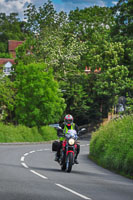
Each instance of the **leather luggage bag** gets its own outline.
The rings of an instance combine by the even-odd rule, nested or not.
[[[57,151],[59,143],[58,141],[54,141],[52,144],[52,151]]]

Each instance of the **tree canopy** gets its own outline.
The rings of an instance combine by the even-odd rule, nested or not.
[[[24,21],[20,21],[18,17],[18,13],[11,13],[9,16],[4,13],[0,13],[0,53],[8,53],[8,40],[23,40],[25,39],[27,34],[25,30],[24,31],[24,26],[25,22]]]
[[[100,120],[105,117],[117,101],[118,97],[122,95],[126,97],[132,98],[133,88],[132,89],[133,81],[133,53],[132,46],[133,42],[132,27],[132,0],[119,0],[118,4],[111,8],[94,6],[93,7],[71,11],[68,15],[62,11],[57,14],[52,3],[53,2],[49,1],[37,9],[34,4],[29,4],[25,12],[26,23],[17,22],[15,15],[12,25],[19,25],[18,38],[25,37],[25,42],[16,49],[16,64],[14,73],[16,88],[16,95],[15,99],[16,105],[15,112],[15,116],[19,123],[23,123],[29,126],[45,124],[60,120],[62,115],[68,112],[73,115],[78,124],[84,124],[96,120]],[[85,74],[85,67],[90,68],[90,73]],[[36,99],[42,97],[42,104]],[[67,107],[64,110],[64,105],[63,98]],[[19,32],[23,26],[23,32]],[[18,35],[14,33],[14,39]],[[45,98],[46,90],[48,96]],[[44,65],[38,63],[45,63]],[[60,89],[61,93],[57,91]],[[56,97],[54,101],[54,94]],[[52,116],[57,115],[57,117]]]
[[[65,106],[64,101],[61,95],[58,85],[59,84],[55,81],[51,70],[47,71],[45,66],[44,64],[36,63],[38,64],[33,63],[28,65],[19,64],[16,69],[16,74],[15,87],[17,91],[16,98],[15,97],[16,111],[15,109],[16,115],[16,119],[20,124],[24,124],[31,127],[34,126],[39,126],[37,127],[58,121],[64,110]]]

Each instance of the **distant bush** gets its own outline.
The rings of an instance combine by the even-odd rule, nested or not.
[[[12,58],[12,55],[8,53],[1,53],[0,51],[0,58]]]
[[[58,137],[56,135],[56,130],[54,128],[50,127],[42,127],[39,132],[38,127],[29,128],[23,125],[14,126],[12,125],[5,125],[2,123],[0,123],[0,141],[1,143],[20,142],[41,142],[51,140],[53,140]]]
[[[42,126],[39,131],[44,140],[45,141],[57,139],[57,131],[52,127],[46,126]]]
[[[126,175],[133,178],[133,116],[126,116],[121,119],[119,119],[116,121],[112,121],[103,127],[102,126],[99,130],[92,134],[92,138],[90,144],[90,157],[94,160],[99,164],[106,168],[117,171],[118,172]]]

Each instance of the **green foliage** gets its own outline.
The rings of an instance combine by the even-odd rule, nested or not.
[[[0,116],[0,120],[7,120],[12,121],[13,119],[12,112],[14,109],[15,104],[14,99],[15,94],[14,89],[13,91],[14,85],[12,81],[11,81],[9,77],[5,76],[4,78],[1,73],[0,80],[0,109],[1,111]]]
[[[52,1],[48,0],[48,2],[43,4],[42,8],[41,5],[38,9],[31,3],[26,7],[28,8],[24,11],[25,13],[25,18],[27,22],[25,27],[27,28],[25,29],[32,33],[39,33],[40,31],[48,26],[48,27],[52,27],[55,26],[56,22],[55,20],[57,16],[57,14],[53,6]]]
[[[125,65],[128,67],[129,71],[129,76],[132,80],[133,74],[133,47],[132,49],[133,43],[133,38],[128,38],[128,39],[124,41],[125,54],[124,57],[125,58],[124,61]]]
[[[109,111],[113,106],[115,102],[116,97],[121,95],[122,92],[127,91],[127,90],[129,86],[130,80],[128,77],[128,71],[127,67],[117,65],[119,66],[113,67],[115,68],[110,68],[106,71],[105,72],[100,74],[97,76],[97,80],[93,89],[97,98],[98,96],[100,100],[101,98],[101,103],[103,107],[106,106],[106,108],[107,111]],[[106,100],[109,103],[106,105]]]
[[[24,22],[19,21],[18,16],[18,14],[16,13],[10,13],[10,15],[8,16],[4,13],[0,13],[0,52],[3,53],[8,53],[8,40],[24,40],[27,34],[25,33],[24,28]]]
[[[52,67],[54,73],[58,80],[59,80],[60,75],[62,77],[65,73],[70,71],[72,72],[77,69],[77,66],[80,60],[80,55],[81,57],[82,53],[86,51],[85,43],[80,41],[73,35],[65,32],[64,30],[60,29],[56,29],[53,31],[46,27],[44,32],[43,30],[36,38],[29,38],[27,41],[17,48],[17,52],[16,57],[17,55],[17,60],[19,63],[19,60],[23,61],[25,64],[33,62],[33,60],[40,62],[44,62],[47,63],[48,67]],[[32,53],[31,54],[27,54],[27,53],[30,48]]]
[[[101,67],[102,69],[102,71],[107,71],[109,67],[115,67],[122,64],[124,59],[124,49],[122,43],[118,42],[113,42],[107,41],[102,39],[101,41],[100,39],[96,42],[92,42],[94,43],[90,46],[88,46],[88,51],[86,56],[86,60],[89,64],[89,65],[93,70],[97,67]]]
[[[115,24],[112,28],[111,33],[112,31],[112,39],[115,41],[119,41],[123,43],[123,46],[125,50],[124,57],[124,59],[123,64],[127,66],[129,69],[129,77],[131,77],[132,79],[133,73],[133,47],[132,49],[133,43],[133,32],[132,34],[133,26],[133,14],[132,16],[133,8],[133,1],[131,0],[119,0],[117,4],[113,9],[115,17]]]
[[[35,44],[35,40],[33,38],[27,37],[27,40],[25,41],[20,45],[16,48],[16,59],[15,59],[17,63],[22,62],[26,65],[31,63],[35,61],[35,57],[33,53],[34,53],[34,52],[33,48]]]
[[[86,88],[88,84],[88,80],[86,76],[87,75],[81,74],[81,73],[77,71],[73,71],[73,73],[69,72],[65,77],[67,81],[60,81],[60,87],[62,88],[65,100],[67,105],[68,105],[65,112],[67,113],[71,113],[74,117],[74,120],[79,124],[88,123],[88,119],[90,115],[89,110],[90,112],[90,104],[92,101],[93,100],[89,97],[88,92]],[[79,118],[80,115],[80,120]]]
[[[113,29],[114,30],[114,34],[121,39],[124,38],[122,39],[127,39],[128,37],[132,37],[133,21],[133,17],[132,13],[133,9],[133,4],[132,0],[119,0],[117,4],[113,9],[116,16],[116,23]]]
[[[7,41],[4,42],[0,42],[0,51],[2,52],[2,56],[1,57],[3,56],[4,53],[4,55],[7,54],[8,45]]]
[[[63,112],[65,107],[64,100],[61,96],[61,94],[58,87],[58,83],[55,81],[51,70],[47,71],[46,66],[47,65],[39,63],[37,64],[33,63],[28,65],[19,64],[16,69],[15,74],[16,72],[15,88],[16,86],[17,92],[15,101],[16,107],[15,111],[16,113],[16,119],[20,124],[24,124],[31,127],[34,126],[38,126],[38,127],[49,123],[53,123],[59,120]]]
[[[132,98],[128,96],[127,98],[127,102],[126,105],[127,105],[126,109],[126,113],[128,113],[132,114],[133,112],[133,98]],[[133,84],[132,82],[132,86],[133,88]]]
[[[17,61],[22,60],[25,64],[29,63],[33,60],[47,63],[47,67],[52,67],[54,75],[59,83],[61,89],[67,105],[66,112],[72,113],[75,117],[76,120],[83,118],[82,122],[77,123],[87,123],[91,120],[107,116],[108,111],[110,110],[115,102],[116,95],[120,95],[126,91],[128,71],[129,67],[125,65],[123,67],[125,52],[124,46],[122,42],[113,42],[110,36],[111,30],[115,23],[115,21],[112,13],[112,9],[108,8],[102,8],[95,6],[92,8],[88,8],[81,10],[70,11],[68,21],[64,13],[56,14],[50,1],[39,8],[40,12],[32,5],[29,6],[25,14],[27,15],[29,29],[37,30],[38,32],[37,36],[25,42],[24,46],[18,48],[17,57]],[[89,65],[93,71],[97,66],[102,68],[101,74],[97,75],[90,75],[90,73],[86,79],[83,75],[83,72],[85,65]],[[31,45],[33,54],[27,57],[27,52]],[[49,16],[52,16],[50,21]],[[47,12],[44,11],[48,8]],[[42,20],[42,19],[44,19],[44,24]]]
[[[132,169],[133,163],[133,119],[132,115],[130,116],[123,116],[125,117],[116,121],[112,121],[108,124],[103,127],[102,127],[92,135],[92,138],[90,144],[90,156],[95,160],[101,165],[112,170],[113,170],[117,171],[121,173],[125,173],[127,175],[133,176],[133,167]]]
[[[8,53],[0,53],[0,58],[12,58],[12,55]]]
[[[57,137],[57,133],[56,129],[53,128],[48,126],[42,126],[39,130],[40,133],[44,140],[45,141],[55,140],[59,137]]]
[[[94,41],[98,41],[99,38],[97,38],[97,33],[101,33],[99,36],[105,39],[107,37],[108,32],[110,32],[110,28],[111,28],[114,22],[114,17],[113,19],[112,10],[109,8],[105,7],[101,8],[103,7],[93,6],[95,7],[86,8],[82,10],[77,9],[73,11],[70,11],[69,16],[70,24],[71,28],[70,31],[76,33],[79,38],[84,41],[85,40],[89,40],[90,42]],[[105,36],[106,34],[106,37]]]
[[[56,139],[56,132],[54,128],[50,127],[42,127],[42,129],[40,132],[37,127],[35,127],[29,128],[23,125],[14,126],[12,125],[5,125],[1,123],[0,124],[0,143],[4,143],[23,142],[40,142],[52,140]]]
[[[127,95],[132,99],[133,54],[132,46],[133,44],[132,31],[132,0],[119,0],[118,4],[114,8],[100,7],[96,6],[83,9],[77,9],[67,14],[63,12],[56,13],[52,1],[49,0],[37,9],[34,4],[29,4],[25,12],[26,22],[20,22],[15,13],[8,16],[4,14],[0,14],[0,33],[0,46],[1,52],[7,52],[7,39],[17,39],[21,40],[27,38],[24,43],[17,48],[16,53],[16,63],[23,63],[26,68],[26,73],[30,63],[46,63],[45,70],[49,75],[49,68],[52,68],[54,77],[58,83],[59,87],[62,92],[67,106],[64,113],[73,113],[75,119],[79,124],[86,123],[106,117],[109,111],[115,103],[117,97]],[[44,110],[34,100],[43,96],[38,88],[39,93],[33,91],[34,83],[31,84],[33,78],[28,75],[26,76],[23,68],[20,64],[15,66],[16,70],[18,68],[20,72],[15,73],[19,83],[16,91],[16,103],[17,101],[16,118],[17,122],[33,126],[37,123],[42,125],[48,123],[43,114],[41,121],[40,120],[40,108],[44,114]],[[50,110],[50,116],[53,116],[56,110],[54,106],[49,103],[45,103],[50,101],[46,100],[44,105]],[[92,73],[84,76],[84,70],[86,65],[91,68]],[[32,105],[30,98],[30,93],[32,93],[34,106],[27,106],[27,102]],[[94,69],[101,67],[101,74],[95,74]],[[37,77],[37,81],[41,79],[40,75],[36,71]],[[41,87],[36,82],[35,87],[37,88]],[[62,111],[58,111],[60,116],[64,109],[61,108]],[[45,110],[46,117],[49,110]],[[20,70],[20,65],[23,70]],[[44,97],[41,102],[44,102]],[[57,107],[60,107],[60,102]],[[30,124],[29,124],[28,119],[30,119]],[[43,85],[42,81],[39,82]],[[51,96],[49,99],[53,99]],[[54,117],[48,120],[52,120]]]

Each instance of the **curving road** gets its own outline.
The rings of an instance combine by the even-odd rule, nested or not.
[[[81,151],[79,157],[80,165],[74,165],[71,173],[62,172],[58,163],[54,161],[54,157],[55,153],[51,151],[51,144],[42,144],[10,145],[6,144],[4,145],[0,145],[0,200],[51,200],[55,199],[60,200],[64,199],[67,200],[80,200],[84,199],[93,200],[133,200],[133,181],[123,177],[115,174],[109,171],[98,166],[88,159],[89,145],[89,141],[85,140],[81,140],[80,143],[81,147]]]

